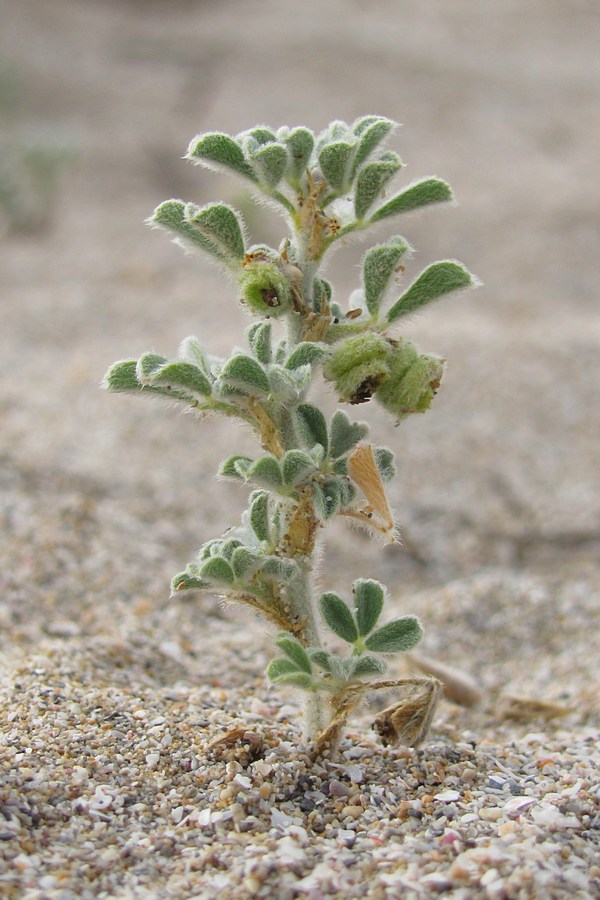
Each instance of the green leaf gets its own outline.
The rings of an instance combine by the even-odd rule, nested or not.
[[[193,336],[188,336],[181,344],[179,350],[179,358],[185,361],[193,364],[202,370],[206,376],[210,376],[210,365],[202,347],[197,338]]]
[[[266,672],[268,680],[272,683],[276,683],[285,677],[294,674],[299,674],[300,671],[296,665],[290,659],[280,658],[271,659]]]
[[[296,668],[309,674],[312,674],[312,666],[308,654],[302,645],[292,636],[285,633],[280,633],[276,639],[275,642],[279,649],[295,664]]]
[[[208,238],[201,228],[197,227],[191,220],[200,209],[196,205],[173,199],[164,202],[156,208],[153,215],[148,221],[150,225],[164,228],[177,234],[184,246],[191,246],[197,249],[201,249],[216,258],[218,262],[231,267],[232,262],[230,257],[217,242]]]
[[[269,668],[267,672],[269,679],[272,683],[285,684],[306,690],[312,690],[313,684],[312,676],[297,670],[290,672],[287,674],[280,674],[274,679],[269,673]]]
[[[397,123],[383,117],[379,117],[369,116],[358,120],[353,124],[352,129],[354,133],[360,136],[353,164],[353,169],[356,170],[368,157],[373,151],[388,135],[395,127]]]
[[[477,281],[471,273],[461,264],[455,261],[448,260],[433,263],[421,273],[402,296],[396,301],[387,314],[387,319],[390,323],[403,316],[411,313],[428,303],[446,294],[477,285]]]
[[[354,207],[356,219],[362,221],[368,211],[380,196],[385,186],[403,166],[397,154],[389,154],[390,158],[385,160],[374,161],[366,164],[359,172],[357,177],[354,195]]]
[[[315,143],[315,151],[317,158],[324,146],[333,142],[342,141],[346,141],[353,137],[347,123],[341,120],[333,120],[317,137]]]
[[[277,141],[277,135],[271,130],[263,126],[259,126],[241,133],[237,137],[237,141],[241,144],[248,144],[254,150],[263,145],[275,142]]]
[[[320,648],[308,648],[308,654],[312,662],[329,672],[329,661],[330,655],[327,651]]]
[[[228,360],[221,371],[220,378],[228,384],[248,394],[265,395],[269,394],[269,380],[263,367],[253,358],[244,354],[237,354]]]
[[[211,586],[208,582],[199,576],[191,575],[186,572],[181,572],[174,576],[171,583],[172,595],[179,591],[205,589]]]
[[[253,465],[247,470],[247,479],[261,486],[271,489],[277,489],[283,485],[283,481],[281,469],[278,461],[273,455],[259,457]]]
[[[373,675],[379,675],[384,674],[387,668],[385,661],[383,659],[368,655],[364,655],[360,657],[351,657],[348,661],[348,674],[349,678],[356,678]]]
[[[388,623],[376,631],[371,633],[365,641],[366,648],[374,652],[386,653],[408,651],[418,644],[424,634],[417,616],[405,616]]]
[[[219,554],[230,563],[235,552],[239,548],[243,546],[241,541],[236,538],[230,538],[228,539],[224,539],[221,543]]]
[[[437,178],[426,178],[410,185],[382,206],[371,216],[370,221],[374,223],[390,216],[410,211],[417,208],[434,203],[449,201],[453,200],[453,194],[449,184]]]
[[[246,465],[246,471],[254,461],[251,458],[240,454],[233,454],[221,463],[217,473],[218,477],[227,478],[231,478],[237,480],[245,480],[245,474],[239,470],[235,465],[242,460]]]
[[[325,308],[323,307],[330,303],[332,296],[332,287],[330,283],[324,279],[316,278],[313,284],[313,289],[314,305],[315,311],[320,312]],[[336,315],[331,307],[330,311],[332,315]]]
[[[322,595],[319,602],[321,613],[324,619],[333,632],[348,643],[353,644],[357,640],[359,636],[356,624],[349,608],[339,595],[332,592],[327,592]]]
[[[252,528],[257,538],[260,542],[264,542],[268,541],[270,537],[269,518],[269,510],[268,506],[269,496],[266,491],[255,491],[250,496],[249,520]]]
[[[402,256],[411,248],[401,236],[395,236],[385,244],[374,246],[364,256],[362,266],[362,278],[367,308],[371,315],[377,316],[380,304],[396,272]]]
[[[321,445],[327,453],[328,447],[327,423],[324,415],[319,408],[311,404],[306,403],[298,406],[296,410],[296,419],[299,431],[303,441],[307,446],[311,447],[315,444]]]
[[[338,479],[332,478],[328,478],[320,485],[315,483],[313,486],[313,496],[317,515],[321,521],[326,521],[336,515],[340,508],[342,499],[342,491]]]
[[[285,584],[298,575],[298,566],[293,560],[283,557],[272,556],[266,558],[261,570],[261,575],[270,580]]]
[[[329,143],[323,147],[319,154],[318,159],[322,174],[334,190],[338,192],[345,190],[348,186],[348,180],[354,145],[345,141],[336,141],[338,142]]]
[[[168,362],[165,357],[152,352],[147,352],[142,355],[137,362],[136,371],[137,378],[140,384],[149,384],[152,377],[158,369]]]
[[[292,351],[285,364],[286,368],[292,370],[304,365],[311,365],[321,359],[326,355],[327,351],[324,347],[317,343],[313,342],[301,342]]]
[[[235,211],[229,206],[223,203],[213,203],[188,213],[189,205],[186,209],[186,216],[191,224],[201,232],[208,241],[212,242],[222,255],[241,262],[245,255],[245,247],[241,224]]]
[[[339,495],[340,493],[339,503],[340,509],[348,506],[355,500],[357,491],[355,486],[349,477],[336,478],[336,482],[339,487]]]
[[[136,374],[137,360],[123,360],[115,363],[109,368],[102,382],[102,386],[110,392],[127,392],[134,391],[139,392],[141,387]]]
[[[163,387],[168,390],[175,389],[192,395],[211,396],[211,385],[205,374],[194,364],[183,361],[178,361],[164,364],[149,377],[150,385]]]
[[[383,117],[375,115],[369,115],[360,117],[353,122],[352,127],[352,132],[359,136],[371,126],[376,123],[382,121],[392,121],[386,119]],[[399,123],[392,122],[393,127]]]
[[[262,146],[257,150],[250,153],[250,157],[257,173],[259,182],[265,184],[271,188],[276,187],[283,177],[288,161],[288,156],[286,148],[278,143],[270,143]]]
[[[243,546],[239,546],[234,551],[231,558],[231,564],[234,575],[237,580],[246,580],[252,577],[261,565],[262,557]]]
[[[306,128],[298,127],[291,130],[284,136],[278,134],[280,141],[286,145],[288,149],[289,158],[288,169],[288,179],[293,183],[297,185],[304,175],[309,163],[310,158],[314,145],[314,134]]]
[[[232,584],[234,580],[234,574],[232,569],[228,562],[221,557],[211,557],[200,567],[199,572],[201,578],[210,583],[219,586]]]
[[[341,410],[337,410],[334,414],[331,424],[331,432],[330,455],[334,458],[340,457],[354,447],[368,432],[368,425],[365,423],[352,423],[346,413]]]
[[[257,178],[252,168],[245,158],[242,150],[238,143],[230,136],[226,134],[213,132],[204,134],[193,139],[188,149],[187,158],[194,162],[205,166],[209,168],[222,167],[230,170],[236,174],[255,182]]]
[[[383,586],[377,581],[370,579],[359,579],[354,582],[353,589],[356,612],[356,618],[359,634],[364,637],[372,631],[376,624],[383,609],[385,594]]]
[[[374,451],[375,460],[383,482],[387,482],[393,479],[396,474],[396,470],[394,453],[387,448],[381,447],[377,447]]]
[[[330,674],[338,681],[347,681],[347,669],[344,661],[333,654],[321,649],[313,648],[309,648],[308,651],[311,661],[325,671]]]
[[[269,376],[270,396],[280,404],[289,402],[297,399],[300,387],[295,377],[298,373],[302,373],[303,369],[299,368],[292,372],[276,364],[270,365]]]
[[[265,365],[269,364],[272,359],[271,332],[272,330],[270,322],[261,322],[251,325],[247,331],[247,336],[248,342],[253,353],[259,362]]]
[[[282,472],[283,476],[283,483],[289,487],[293,487],[299,484],[315,471],[315,466],[311,457],[305,452],[301,450],[290,450],[285,453],[281,461]]]

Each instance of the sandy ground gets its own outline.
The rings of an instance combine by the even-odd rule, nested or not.
[[[2,322],[0,364],[1,479],[0,634],[3,694],[0,891],[11,897],[364,896],[368,896],[598,897],[598,666],[600,499],[598,488],[600,320],[597,191],[600,11],[587,0],[379,2],[143,2],[7,0],[0,3],[0,143],[14,148],[39,135],[68,145],[73,153],[45,228],[16,234],[5,220],[0,248]],[[367,410],[376,435],[397,452],[400,472],[392,493],[405,543],[381,552],[355,532],[332,528],[323,583],[345,593],[352,578],[369,575],[389,584],[397,610],[423,617],[427,652],[474,675],[486,693],[481,709],[467,712],[446,701],[421,754],[376,747],[366,712],[342,748],[346,782],[356,786],[352,748],[363,747],[370,784],[393,782],[380,825],[392,856],[374,855],[359,815],[334,809],[336,797],[323,790],[324,832],[315,828],[301,784],[308,762],[289,763],[296,791],[279,819],[262,827],[260,800],[283,802],[277,786],[229,817],[210,821],[216,785],[259,778],[239,754],[209,763],[206,747],[231,722],[263,731],[274,771],[283,771],[300,733],[296,697],[267,693],[262,676],[271,646],[264,625],[209,598],[169,603],[169,581],[203,542],[236,521],[244,503],[240,489],[213,481],[218,464],[237,440],[228,422],[203,425],[157,403],[104,395],[97,386],[110,362],[152,349],[172,355],[182,337],[195,332],[219,353],[240,342],[246,320],[214,271],[142,225],[159,201],[175,195],[200,203],[221,198],[242,206],[256,240],[277,240],[279,222],[265,209],[252,213],[242,189],[180,160],[192,136],[207,129],[237,132],[258,123],[323,126],[372,111],[404,123],[393,144],[408,164],[407,178],[436,173],[451,182],[460,205],[408,218],[397,226],[418,250],[417,266],[439,258],[460,258],[483,280],[484,288],[441,304],[408,326],[411,337],[449,360],[445,383],[432,411],[394,430],[377,410]],[[122,733],[141,746],[135,723],[178,731],[189,794],[165,811],[154,795],[178,794],[176,754],[168,742],[141,754],[143,774],[117,776],[107,764],[88,766],[94,740],[88,723],[111,710],[129,717],[129,732],[104,732],[107,758],[116,758]],[[525,802],[472,831],[489,802],[490,778],[505,766],[531,786],[541,813]],[[506,694],[559,703],[567,714],[558,720],[507,717]],[[341,296],[357,285],[359,249],[348,245],[333,260],[330,273]],[[94,813],[89,799],[116,784],[129,785],[129,816]],[[412,817],[399,805],[457,789],[457,811],[442,822],[433,800]],[[355,838],[356,878],[326,871],[333,849]],[[430,785],[426,761],[447,759],[454,746],[456,771]],[[247,862],[263,843],[273,865],[260,875]],[[464,772],[472,766],[483,800],[465,798]],[[84,866],[82,858],[108,848],[117,854]],[[353,810],[378,805],[365,788]],[[233,843],[244,864],[234,865],[223,849]],[[542,862],[530,848],[553,846]],[[124,852],[139,840],[147,855]]]

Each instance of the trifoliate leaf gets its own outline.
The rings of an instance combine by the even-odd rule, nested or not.
[[[228,562],[221,557],[211,557],[200,567],[199,572],[201,578],[206,581],[217,586],[228,585],[232,584],[234,580],[234,574],[232,569]]]
[[[239,546],[234,551],[231,558],[231,564],[234,575],[237,580],[246,580],[252,577],[261,565],[263,559],[260,555],[253,552],[244,546]]]
[[[245,473],[254,461],[249,457],[238,454],[234,454],[223,461],[219,468],[217,473],[218,477],[227,478],[231,478],[237,480],[245,480]],[[237,465],[242,460],[245,464],[241,472]]]
[[[292,372],[281,366],[272,363],[269,369],[269,376],[270,396],[280,404],[289,402],[297,399],[300,388],[298,382],[294,376],[303,370],[297,369]]]
[[[316,514],[321,521],[326,521],[336,515],[342,504],[342,490],[338,479],[332,478],[328,478],[321,484],[313,484],[313,496]]]
[[[460,263],[448,260],[434,263],[425,269],[410,286],[404,294],[396,301],[387,314],[387,319],[390,323],[405,315],[409,314],[428,303],[446,294],[469,287],[476,286],[478,282],[470,272]]]
[[[282,557],[272,556],[267,557],[261,569],[261,575],[270,580],[284,584],[298,575],[298,567],[294,560]]]
[[[291,450],[285,453],[281,461],[281,465],[284,484],[289,487],[293,487],[299,484],[307,478],[307,476],[314,472],[315,466],[311,457],[305,452],[301,450]]]
[[[171,589],[173,594],[180,591],[206,589],[210,587],[210,583],[199,576],[191,575],[186,572],[181,572],[174,576],[171,583]]]
[[[340,192],[347,188],[352,156],[354,148],[353,144],[343,141],[339,141],[330,143],[323,147],[319,154],[318,159],[323,176],[335,191]]]
[[[453,194],[449,184],[437,178],[426,178],[410,185],[382,206],[371,216],[370,221],[374,223],[390,216],[410,211],[417,208],[434,203],[449,201],[453,200]]]
[[[277,141],[277,135],[271,130],[263,126],[259,126],[238,134],[236,140],[241,144],[246,144],[254,149],[266,144],[272,143]]]
[[[188,149],[187,158],[194,162],[209,168],[225,168],[251,181],[256,182],[257,178],[251,166],[246,160],[239,144],[229,135],[222,133],[207,133],[193,139]]]
[[[356,618],[359,634],[364,637],[372,631],[376,624],[383,609],[385,594],[383,586],[375,580],[369,579],[359,579],[354,582],[353,589],[356,612]]]
[[[217,241],[207,237],[203,230],[192,221],[195,214],[199,212],[199,208],[194,204],[173,199],[162,203],[155,209],[153,216],[149,220],[150,225],[164,228],[175,233],[180,241],[186,246],[205,251],[215,258],[218,262],[230,267],[232,266],[232,256],[223,249]]]
[[[297,185],[304,175],[308,166],[314,143],[314,134],[306,128],[298,127],[291,130],[284,136],[278,133],[278,139],[288,147],[289,161],[287,170],[288,180],[292,183]]]
[[[172,389],[192,395],[211,396],[211,385],[207,377],[196,365],[183,361],[175,361],[162,366],[149,377],[149,383],[153,386],[159,386],[168,390]]]
[[[284,684],[305,690],[311,690],[313,686],[313,680],[311,675],[297,670],[286,673],[282,673],[281,668],[278,670],[270,665],[267,670],[267,677],[271,683]],[[273,674],[279,671],[279,674]]]
[[[334,458],[340,457],[355,446],[368,432],[368,425],[365,423],[352,423],[346,413],[341,410],[337,410],[332,418],[331,427],[330,455]]]
[[[383,659],[368,655],[364,655],[359,657],[351,657],[348,661],[348,678],[356,678],[373,675],[380,675],[386,672],[387,666]]]
[[[317,136],[315,144],[315,152],[318,157],[324,146],[333,142],[344,141],[353,137],[347,123],[341,120],[334,120]]]
[[[228,539],[224,539],[221,543],[219,554],[230,563],[235,552],[239,548],[243,546],[241,541],[236,538],[230,538]]]
[[[392,281],[402,257],[410,248],[407,242],[401,236],[394,236],[386,244],[374,246],[365,255],[362,266],[362,277],[367,308],[371,315],[377,316],[380,305]]]
[[[253,353],[259,362],[265,365],[269,364],[272,358],[271,335],[272,328],[270,322],[261,322],[251,325],[247,331],[247,336],[248,342]]]
[[[225,203],[214,203],[198,209],[191,214],[186,207],[186,219],[197,229],[225,256],[233,260],[243,261],[245,253],[245,248],[241,224],[235,211]]]
[[[111,392],[119,392],[140,391],[141,387],[136,374],[137,360],[124,360],[114,363],[108,370],[102,382],[102,386],[107,390]]]
[[[387,448],[381,447],[374,448],[375,459],[382,481],[387,482],[393,479],[396,474],[396,470],[394,453]]]
[[[228,384],[248,394],[265,395],[269,394],[269,380],[263,367],[253,358],[243,354],[237,354],[228,360],[221,371],[220,378]]]
[[[294,349],[288,358],[285,364],[286,368],[292,370],[304,365],[311,365],[321,359],[326,355],[327,351],[322,345],[314,342],[300,342]]]
[[[151,352],[147,352],[142,355],[137,362],[136,371],[137,378],[140,384],[149,384],[152,376],[159,369],[168,362],[164,356]]]
[[[202,347],[200,343],[196,337],[192,336],[185,338],[180,346],[178,355],[180,359],[193,364],[199,368],[208,376],[210,375],[210,365]]]
[[[284,633],[280,633],[276,639],[275,642],[279,649],[295,664],[296,668],[309,674],[313,673],[309,656],[303,646],[291,635]]]
[[[266,672],[268,680],[272,683],[277,683],[284,677],[293,674],[298,674],[301,672],[292,660],[279,657],[272,660],[269,664]]]
[[[258,485],[271,489],[283,486],[283,479],[279,461],[273,456],[260,456],[247,471],[247,479]]]
[[[357,640],[359,636],[356,624],[349,608],[339,595],[332,592],[322,594],[319,603],[322,616],[333,632],[347,642],[352,644]]]
[[[329,672],[330,670],[329,664],[330,654],[326,651],[319,648],[308,648],[308,654],[312,662]]]
[[[256,491],[251,494],[250,501],[249,516],[250,524],[259,542],[268,541],[270,536],[269,529],[269,513],[268,506],[269,496],[267,492],[263,491]]]
[[[311,404],[306,403],[298,406],[296,410],[296,420],[297,428],[301,436],[302,440],[307,446],[311,447],[315,444],[319,444],[327,453],[328,445],[327,423],[324,415],[319,408]]]
[[[265,145],[250,155],[251,160],[257,174],[259,182],[273,188],[277,186],[283,177],[286,167],[288,159],[287,151],[285,147],[278,143],[271,143]]]
[[[364,219],[365,215],[380,196],[385,186],[402,167],[401,159],[395,154],[389,154],[390,158],[385,160],[380,160],[367,163],[363,168],[359,170],[354,193],[354,208],[356,219],[360,221]]]
[[[368,157],[373,151],[387,136],[395,127],[396,123],[391,120],[381,117],[370,116],[361,118],[354,123],[352,127],[353,132],[360,136],[353,163],[353,169],[356,170]]]
[[[365,645],[368,650],[381,653],[400,652],[409,650],[418,644],[424,634],[419,620],[414,616],[406,616],[390,622],[370,634],[365,641]]]

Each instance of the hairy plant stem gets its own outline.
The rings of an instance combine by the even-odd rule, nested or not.
[[[287,599],[291,608],[302,623],[302,630],[299,639],[308,646],[322,648],[322,643],[315,605],[314,577],[311,560],[302,561],[298,561],[300,569],[300,575],[287,589]],[[332,714],[332,709],[328,694],[322,691],[315,690],[305,695],[304,704],[304,735],[306,739],[312,740],[318,737],[329,725]]]

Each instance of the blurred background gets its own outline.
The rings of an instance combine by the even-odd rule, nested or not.
[[[331,119],[378,113],[403,123],[391,144],[407,164],[405,180],[437,174],[453,186],[459,204],[395,220],[376,236],[402,233],[417,249],[412,275],[437,258],[458,258],[480,277],[485,287],[440,302],[406,328],[423,349],[447,357],[447,376],[431,411],[394,428],[377,409],[361,408],[379,440],[396,450],[399,470],[392,497],[405,540],[402,547],[378,551],[356,532],[333,528],[326,583],[346,591],[350,578],[369,574],[387,582],[404,607],[411,592],[485,572],[528,573],[560,585],[597,577],[600,510],[598,486],[600,318],[600,233],[598,177],[600,154],[600,7],[595,0],[429,0],[302,0],[218,0],[0,0],[0,253],[1,307],[0,397],[4,604],[1,610],[16,644],[26,645],[43,633],[57,639],[153,627],[181,634],[182,612],[164,613],[171,575],[182,568],[199,545],[236,521],[244,505],[244,491],[212,480],[219,462],[237,441],[229,422],[203,422],[138,398],[106,396],[97,386],[112,361],[153,349],[171,356],[182,338],[194,332],[217,353],[241,343],[245,320],[232,289],[200,258],[185,257],[162,233],[148,231],[143,221],[160,201],[174,196],[200,203],[223,198],[242,209],[255,241],[280,241],[277,214],[252,206],[242,187],[181,160],[192,137],[205,130],[239,132],[256,124],[325,127]],[[361,248],[350,244],[335,255],[329,272],[341,300],[358,284]]]

